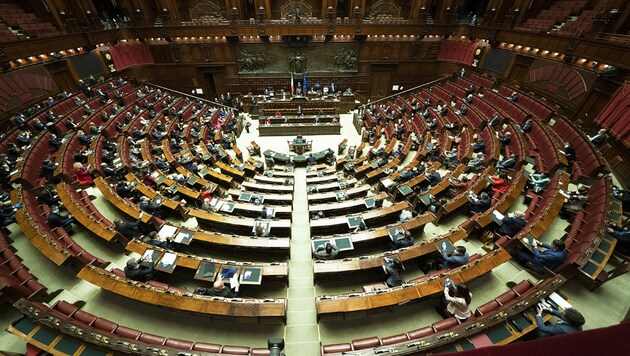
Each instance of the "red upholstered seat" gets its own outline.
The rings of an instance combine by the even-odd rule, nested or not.
[[[72,316],[75,312],[79,310],[79,307],[62,300],[60,300],[52,307],[67,316]]]
[[[94,315],[81,310],[77,310],[72,316],[74,319],[86,325],[92,325],[97,319],[98,318]]]
[[[524,280],[522,281],[512,288],[512,290],[520,296],[524,294],[527,291],[535,285],[530,281],[528,280]]]
[[[193,348],[194,343],[190,341],[172,338],[170,338],[165,341],[164,346],[171,348],[183,350],[189,350]]]
[[[147,333],[142,333],[138,339],[141,343],[142,342],[155,345],[163,345],[165,342],[165,338],[161,336],[156,335]],[[118,330],[117,331],[117,335],[120,328],[120,326]]]
[[[378,346],[380,346],[380,340],[377,336],[373,336],[373,337],[364,338],[355,340],[352,340],[351,344],[355,350],[358,350],[372,348]]]
[[[500,304],[495,300],[493,300],[489,302],[482,305],[477,308],[475,314],[478,316],[484,315],[492,312],[500,307]]]
[[[424,337],[432,334],[435,332],[433,328],[429,326],[411,331],[407,333],[409,339],[416,339]]]
[[[241,355],[249,355],[250,353],[250,348],[248,347],[238,346],[226,345],[222,348],[221,352],[222,354]]]
[[[120,277],[123,277],[124,279],[125,275],[124,270],[116,268],[114,270],[113,268],[111,272],[116,275]]]
[[[93,323],[92,326],[96,327],[96,328],[106,332],[112,333],[117,329],[118,325],[118,324],[112,322],[106,319],[101,318],[97,318]]]
[[[269,349],[265,348],[252,348],[251,351],[251,355],[257,356],[270,355],[270,353]]]
[[[322,347],[322,353],[324,354],[328,354],[345,352],[352,351],[352,345],[349,343],[340,343],[338,344],[334,344],[326,345]]]
[[[215,353],[219,353],[221,350],[221,345],[208,343],[201,342],[197,342],[193,345],[192,349],[196,351],[208,352]]]
[[[395,344],[404,342],[410,339],[408,337],[406,334],[398,334],[396,335],[390,336],[383,338],[381,338],[381,343],[383,346]]]
[[[453,327],[459,324],[458,320],[454,317],[450,317],[442,320],[433,324],[432,326],[436,333],[437,332],[448,330]]]

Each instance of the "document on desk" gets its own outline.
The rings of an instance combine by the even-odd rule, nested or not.
[[[392,179],[388,178],[384,179],[381,182],[385,188],[389,188],[391,186],[395,184],[395,183]]]
[[[569,303],[561,296],[557,293],[555,292],[549,295],[549,299],[565,310],[572,307],[573,306]]]
[[[142,256],[142,258],[144,261],[151,262],[153,259],[154,250],[152,249],[147,249]]]
[[[161,258],[160,263],[161,264],[165,266],[171,265],[174,264],[177,257],[177,255],[173,253],[165,253],[163,257]]]
[[[164,240],[170,237],[174,237],[177,232],[178,227],[168,225],[164,225],[160,230],[158,233],[158,238],[162,240]]]
[[[505,216],[500,212],[496,210],[492,212],[491,215],[494,221],[499,224],[502,224],[502,221]]]

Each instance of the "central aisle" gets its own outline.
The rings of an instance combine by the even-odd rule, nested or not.
[[[313,262],[311,251],[311,241],[306,182],[306,168],[295,168],[290,252],[287,321],[285,331],[286,355],[315,356],[320,355],[320,337],[315,306],[315,290],[314,285]]]

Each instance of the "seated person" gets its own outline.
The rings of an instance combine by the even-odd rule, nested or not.
[[[493,116],[488,122],[488,126],[492,127],[496,129],[500,124],[500,118],[499,114],[495,112]]]
[[[473,153],[473,158],[468,161],[465,173],[476,172],[478,172],[484,169],[485,165],[485,155],[480,153],[475,153],[474,155]]]
[[[607,130],[605,129],[601,129],[593,136],[587,136],[590,141],[597,147],[600,147],[606,141],[607,135]]]
[[[466,252],[466,248],[463,246],[457,246],[452,252],[448,252],[446,248],[447,246],[445,242],[443,242],[441,248],[441,253],[443,261],[439,269],[452,269],[464,265],[468,262],[469,258],[469,254]]]
[[[73,166],[76,179],[80,185],[90,185],[94,184],[92,175],[91,174],[89,170],[90,166],[88,164],[87,168],[83,166],[80,162],[75,162]]]
[[[484,192],[480,193],[479,196],[475,196],[471,191],[468,199],[470,203],[469,213],[473,214],[476,213],[480,214],[484,212],[491,207],[492,200],[488,193]]]
[[[141,263],[145,261],[143,258],[138,259],[132,258],[127,261],[126,266],[124,270],[126,278],[137,281],[143,282],[147,282],[153,279],[157,271],[154,270],[154,261],[149,261],[147,267],[142,266]]]
[[[221,297],[228,298],[233,298],[237,297],[239,290],[240,284],[238,283],[234,286],[229,287],[225,286],[225,285],[219,274],[211,289],[205,288],[199,288],[195,290],[195,294]]]
[[[254,236],[259,237],[267,237],[270,235],[270,231],[263,226],[263,224],[258,224],[260,225],[257,225],[254,231]]]
[[[46,180],[48,182],[52,182],[55,180],[54,177],[54,172],[58,165],[58,163],[53,162],[49,160],[45,160],[43,161],[42,162],[42,175]]]
[[[159,205],[155,204],[151,201],[151,199],[146,196],[142,196],[138,205],[141,210],[155,216],[159,218],[163,218],[163,214],[162,210]]]
[[[55,206],[60,204],[60,199],[55,189],[55,185],[49,184],[40,190],[37,195],[37,199],[39,203],[48,205],[50,207]]]
[[[466,115],[468,111],[468,109],[466,105],[461,105],[461,106],[459,111],[460,115]]]
[[[510,146],[511,142],[511,132],[507,132],[503,135],[499,135],[498,139],[500,144],[501,149],[503,150],[508,146]]]
[[[459,130],[459,122],[455,120],[450,124],[444,125],[444,128],[447,130],[455,132]]]
[[[501,160],[497,162],[495,167],[499,170],[506,169],[510,169],[514,167],[516,165],[517,161],[517,157],[515,154],[511,154],[508,158]]]
[[[521,250],[518,254],[517,259],[521,264],[532,263],[533,269],[537,272],[542,273],[544,268],[547,268],[553,270],[564,262],[567,256],[567,252],[565,250],[565,242],[556,239],[552,243],[552,245],[545,244],[535,240],[532,243],[533,253],[526,249]],[[539,251],[539,245],[547,249],[547,250],[543,252]]]
[[[142,236],[142,232],[139,228],[144,212],[141,212],[138,217],[136,221],[132,222],[123,222],[120,218],[114,219],[115,230],[124,236],[129,239],[138,238]]]
[[[519,125],[519,126],[523,133],[527,133],[531,131],[532,129],[532,119],[528,119],[523,123]]]
[[[563,205],[560,212],[560,216],[565,219],[570,218],[576,214],[581,210],[588,199],[588,187],[584,186],[579,187],[577,192],[571,192],[568,194],[569,196],[566,201]]]
[[[315,258],[319,259],[320,260],[330,260],[335,258],[338,254],[338,248],[334,245],[329,242],[328,241],[325,245],[321,245],[315,250],[314,254]]]
[[[309,156],[307,158],[307,164],[310,165],[314,165],[316,164],[316,160],[314,156],[312,155],[314,154],[309,154]]]
[[[58,206],[53,206],[49,213],[47,217],[47,224],[52,228],[63,227],[69,234],[73,233],[73,228],[72,224],[76,222],[75,218],[70,214],[65,215],[61,214]]]
[[[508,179],[507,175],[503,174],[499,174],[498,176],[491,176],[490,179],[491,184],[489,188],[495,193],[499,192],[505,194],[509,189]]]
[[[58,138],[59,137],[55,134],[51,134],[49,139],[48,142],[50,148],[54,151],[58,151],[62,144],[62,140]]]
[[[405,231],[401,228],[398,235],[393,237],[393,239],[390,244],[390,249],[394,250],[397,249],[413,246],[415,242],[414,238],[409,231]]]
[[[429,185],[434,186],[440,183],[442,179],[441,178],[441,174],[440,176],[439,172],[434,169],[430,169],[426,175],[426,180],[428,181]]]
[[[509,100],[513,102],[516,102],[518,100],[518,96],[517,92],[513,91],[515,92],[512,92],[512,94],[506,97]]]
[[[158,236],[157,232],[153,231],[149,233],[147,242],[148,244],[166,249],[177,251],[179,250],[179,244],[175,242],[175,236],[169,236],[165,238]]]
[[[532,192],[537,193],[541,193],[551,181],[549,177],[549,173],[545,171],[539,174],[532,174],[529,178],[525,189],[531,189]]]
[[[384,271],[388,276],[387,280],[385,282],[389,288],[400,286],[404,283],[403,274],[404,269],[402,263],[398,258],[393,258],[388,257],[384,258],[382,267]]]
[[[473,96],[471,92],[470,94],[469,94],[463,99],[465,103],[470,104],[471,104],[473,100]]]
[[[480,138],[479,138],[472,144],[473,148],[473,152],[476,153],[485,153],[486,148],[486,144],[484,140]]]
[[[630,230],[626,227],[619,227],[613,223],[607,228],[607,232],[617,240],[617,242],[615,246],[614,251],[626,256],[630,256]]]
[[[576,157],[576,151],[572,144],[571,143],[567,141],[563,147],[560,151],[560,153],[564,154],[567,160],[570,169],[571,164],[575,161]]]
[[[557,310],[549,309],[542,309],[537,306],[536,322],[537,326],[536,333],[536,337],[540,338],[550,336],[573,333],[581,331],[585,321],[584,316],[574,308],[569,308],[561,312]],[[554,325],[552,324],[546,325],[542,318],[542,314],[544,310],[561,319],[561,320]]]
[[[515,211],[504,216],[502,220],[502,224],[496,229],[496,234],[504,235],[509,237],[513,237],[524,228],[527,223],[524,217],[524,213],[520,211]]]

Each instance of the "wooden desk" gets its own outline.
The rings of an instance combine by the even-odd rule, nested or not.
[[[325,215],[329,215],[333,213],[340,212],[346,213],[353,212],[365,211],[369,209],[366,205],[366,200],[370,198],[374,200],[375,205],[381,205],[376,202],[380,202],[389,196],[386,192],[380,192],[378,195],[362,198],[355,199],[332,203],[315,204],[309,205],[309,213],[316,213],[321,210]]]
[[[277,124],[263,125],[259,126],[259,132],[260,136],[284,136],[307,135],[339,135],[341,127],[340,123],[326,123],[314,124]]]
[[[288,264],[276,262],[270,263],[255,263],[243,261],[229,261],[205,257],[197,256],[179,252],[174,252],[178,255],[177,262],[177,266],[194,270],[198,270],[200,265],[207,262],[218,264],[228,264],[233,265],[258,267],[262,268],[262,274],[266,277],[281,278],[286,279],[288,275]],[[135,240],[132,240],[126,247],[127,251],[131,251],[143,255],[147,249],[151,249],[164,252],[169,251],[164,249]]]
[[[317,202],[337,201],[336,191],[331,192],[310,194],[307,196],[309,204]],[[365,184],[358,187],[354,187],[346,190],[347,196],[348,198],[352,197],[363,196],[371,189],[371,185]]]
[[[252,228],[256,220],[252,218],[246,218],[224,214],[221,214],[209,212],[199,209],[191,208],[188,213],[188,217],[194,217],[201,221],[200,223],[206,222],[211,224],[210,226],[214,229],[220,228],[221,231],[231,231],[245,235],[251,235]],[[277,236],[289,236],[290,234],[291,220],[283,220],[276,219],[272,220],[262,220],[269,223],[270,225],[272,235]]]
[[[383,307],[395,305],[435,294],[443,291],[445,279],[449,278],[456,283],[463,283],[480,276],[490,271],[495,267],[509,260],[511,257],[509,253],[503,249],[499,249],[488,253],[474,262],[449,271],[441,276],[428,278],[413,284],[409,284],[398,287],[391,288],[384,292],[377,294],[373,292],[365,293],[353,293],[348,295],[330,296],[320,296],[316,297],[316,308],[319,317],[324,314],[337,313],[346,313],[367,310],[373,310]]]
[[[386,208],[382,208],[371,210],[360,215],[367,225],[370,225],[385,221],[389,222],[397,220],[398,216],[402,210],[409,208],[409,202],[403,201]],[[336,231],[348,232],[348,218],[351,216],[340,216],[338,217],[327,218],[312,220],[310,223],[312,234],[315,235],[325,231],[329,232]]]
[[[293,194],[275,194],[255,192],[243,191],[236,189],[229,189],[228,194],[232,197],[234,201],[238,201],[238,197],[244,192],[252,194],[261,194],[264,198],[264,204],[281,205],[292,205],[293,198]]]
[[[154,305],[203,314],[261,318],[270,317],[284,317],[286,309],[286,299],[252,299],[209,297],[190,294],[185,294],[172,290],[167,290],[150,286],[144,283],[129,280],[118,276],[101,268],[86,265],[76,276],[103,289],[134,300]]]
[[[241,186],[250,191],[269,192],[285,193],[292,194],[294,189],[293,185],[286,185],[268,184],[252,182],[243,182]]]

